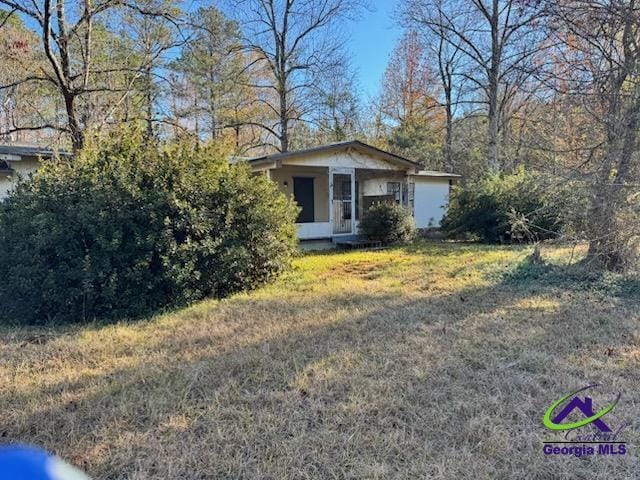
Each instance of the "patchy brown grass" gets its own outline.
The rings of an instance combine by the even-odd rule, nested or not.
[[[639,418],[640,338],[637,290],[630,288],[621,293],[609,282],[602,287],[528,277],[523,263],[529,249],[419,243],[406,249],[309,255],[297,259],[294,271],[270,287],[223,301],[207,301],[184,310],[142,322],[102,326],[2,330],[0,345],[0,441],[34,443],[48,448],[100,479],[191,479],[236,478],[271,479],[378,479],[441,478],[461,479],[556,478],[637,478],[640,439],[635,425],[627,430],[630,454],[624,457],[544,458],[541,442],[551,436],[540,423],[548,404],[571,390],[595,381],[623,394],[621,402],[611,417],[612,423]],[[569,249],[548,251],[549,258],[565,264]]]

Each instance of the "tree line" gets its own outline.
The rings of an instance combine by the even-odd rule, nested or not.
[[[339,26],[362,7],[358,0],[233,0],[225,10],[207,5],[186,12],[174,0],[71,0],[1,0],[2,68],[0,83],[2,105],[0,135],[7,141],[62,138],[77,150],[82,148],[87,134],[108,130],[110,126],[139,122],[145,123],[149,139],[190,135],[202,141],[231,137],[240,152],[269,148],[286,151],[311,135],[321,142],[331,136],[345,138],[355,133],[357,106],[354,80],[344,53],[344,38]]]
[[[323,143],[358,138],[417,160],[427,168],[456,171],[469,182],[486,174],[509,174],[522,167],[551,173],[559,184],[577,180],[586,185],[589,193],[584,212],[576,212],[586,223],[580,234],[590,240],[590,254],[596,262],[613,270],[625,264],[637,248],[640,181],[638,161],[638,126],[640,111],[640,10],[637,0],[409,0],[398,3],[397,23],[405,29],[388,61],[378,96],[363,99],[346,44],[349,24],[368,8],[366,0],[234,0],[188,9],[172,0],[1,0],[0,136],[6,141],[62,141],[79,151],[88,137],[128,123],[144,124],[148,141],[187,137],[199,142],[228,141],[239,154],[285,151]]]

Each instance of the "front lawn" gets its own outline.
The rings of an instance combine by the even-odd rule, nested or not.
[[[640,385],[640,285],[636,280],[608,277],[580,283],[561,267],[548,274],[526,266],[529,248],[462,245],[418,242],[410,248],[365,252],[310,254],[295,260],[295,269],[272,286],[222,301],[212,300],[146,321],[104,326],[0,330],[0,442],[19,441],[42,445],[100,479],[211,479],[220,478],[283,479],[386,479],[637,478],[640,449],[638,392]],[[541,442],[557,435],[544,429],[541,419],[548,406],[559,397],[592,382],[623,394],[610,422],[635,421],[625,432],[629,453],[624,456],[546,457]],[[547,253],[558,265],[568,262],[568,248]]]

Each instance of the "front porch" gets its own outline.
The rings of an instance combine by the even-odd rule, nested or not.
[[[355,236],[358,230],[358,222],[362,215],[373,203],[381,201],[394,201],[410,206],[411,198],[409,178],[405,170],[367,168],[284,165],[279,168],[270,170],[267,173],[272,181],[276,182],[282,191],[293,198],[301,208],[297,223],[299,239],[304,240],[320,239],[345,240]]]

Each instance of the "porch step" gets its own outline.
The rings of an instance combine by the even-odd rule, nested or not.
[[[339,249],[375,249],[382,248],[383,246],[382,242],[378,241],[366,240],[343,240],[335,242]]]
[[[310,252],[326,250],[335,249],[336,245],[330,239],[306,240],[301,240],[299,243],[299,250],[306,252]]]

